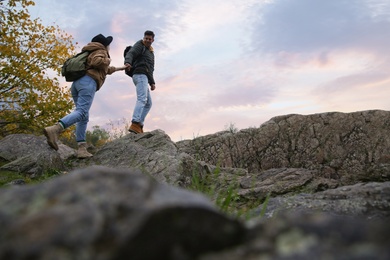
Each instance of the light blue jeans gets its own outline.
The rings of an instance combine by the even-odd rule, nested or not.
[[[132,78],[133,78],[133,82],[136,87],[137,100],[135,106],[133,113],[132,122],[136,122],[143,126],[144,125],[144,121],[152,106],[152,100],[151,98],[147,76],[143,74],[134,74]]]
[[[96,91],[97,84],[94,79],[87,75],[73,82],[71,88],[71,92],[76,108],[75,110],[58,121],[66,128],[76,123],[76,142],[86,142],[86,132],[87,126],[89,119],[89,111],[91,107]]]

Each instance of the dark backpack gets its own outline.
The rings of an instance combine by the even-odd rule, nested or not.
[[[141,54],[137,57],[133,59],[133,64],[131,65],[133,65],[131,69],[129,70],[125,70],[125,72],[128,76],[132,77],[133,76],[136,63],[136,60],[140,58],[144,53],[146,49],[145,46],[143,46],[143,50]],[[124,51],[124,58],[125,58],[127,53],[129,52],[132,47],[133,46],[127,46]]]
[[[85,52],[81,52],[66,60],[62,67],[61,73],[65,78],[67,82],[70,82],[75,81],[79,79],[85,75],[87,70],[87,59],[90,53],[89,51],[83,51]]]

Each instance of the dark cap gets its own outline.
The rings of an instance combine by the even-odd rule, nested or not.
[[[100,34],[96,35],[96,36],[92,38],[91,42],[98,42],[102,44],[107,47],[112,42],[113,38],[112,36],[105,37],[104,35]]]

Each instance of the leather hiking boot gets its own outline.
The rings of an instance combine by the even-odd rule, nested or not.
[[[136,122],[132,122],[132,123],[128,131],[131,132],[135,133],[136,134],[142,133],[143,132],[140,124]]]
[[[47,143],[50,144],[48,145],[57,151],[59,149],[58,146],[57,141],[61,132],[64,130],[60,124],[57,124],[52,126],[44,128],[43,132],[47,139]]]
[[[93,154],[92,154],[87,151],[87,143],[86,143],[82,142],[84,143],[79,143],[78,145],[77,158],[81,159],[88,158],[93,156]]]

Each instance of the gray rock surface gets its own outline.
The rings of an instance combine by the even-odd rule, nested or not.
[[[219,252],[202,255],[199,260],[238,260],[279,259],[284,260],[299,259],[333,259],[337,260],[352,259],[373,259],[382,260],[389,259],[390,255],[390,226],[387,221],[380,220],[376,221],[369,221],[356,217],[343,217],[325,214],[313,213],[308,214],[303,212],[283,212],[272,218],[265,220],[251,229],[250,239],[238,246],[223,250]]]
[[[321,192],[311,193],[302,193],[288,197],[278,196],[269,199],[265,213],[266,217],[271,217],[275,215],[280,211],[286,211],[290,212],[300,211],[316,213],[323,212],[339,216],[351,216],[363,218],[368,220],[377,219],[390,219],[390,182],[378,183],[374,181],[369,183],[363,183],[326,190]],[[262,209],[257,209],[254,215],[259,215]]]
[[[194,156],[207,163],[224,167],[242,168],[246,169],[251,173],[260,173],[266,170],[276,168],[302,168],[310,170],[315,170],[316,176],[333,180],[340,185],[349,185],[364,181],[390,181],[389,165],[390,159],[390,111],[370,110],[350,113],[333,112],[309,115],[298,115],[294,114],[275,117],[266,122],[258,128],[244,129],[234,134],[228,131],[218,133],[176,143],[180,151]]]
[[[167,259],[389,259],[390,177],[390,112],[377,110],[349,113],[334,112],[311,115],[289,115],[276,117],[257,128],[244,129],[236,133],[227,131],[174,143],[161,129],[137,135],[131,134],[106,144],[89,159],[79,160],[74,157],[74,150],[61,144],[59,153],[49,148],[43,136],[12,135],[0,140],[0,159],[3,163],[0,169],[29,174],[33,177],[52,170],[61,171],[65,175],[39,185],[24,185],[18,181],[0,189],[0,226],[8,228],[0,230],[0,259],[76,259],[123,259],[130,255],[135,259],[147,259],[155,256],[150,247]],[[235,221],[214,208],[213,203],[227,201],[229,195],[232,202],[230,209],[232,213],[247,212]],[[208,191],[209,199],[173,186],[185,188],[195,187]],[[104,170],[88,167],[97,165],[108,167]]]
[[[62,144],[59,145],[59,150],[57,153],[47,145],[45,136],[38,136],[23,134],[16,134],[14,135],[10,135],[0,140],[0,159],[3,161],[10,162],[0,167],[0,170],[6,170],[27,173],[31,175],[39,175],[43,172],[51,170],[65,170],[64,161],[75,154],[74,150]]]
[[[71,169],[78,169],[94,165],[100,165],[120,169],[136,168],[162,182],[181,187],[188,187],[191,183],[194,173],[203,176],[207,176],[217,168],[225,179],[233,175],[242,176],[246,176],[246,170],[242,169],[222,168],[208,164],[178,150],[176,144],[161,130],[155,130],[141,134],[130,134],[106,144],[94,154],[92,158],[85,160],[73,160],[68,163]]]
[[[219,213],[210,201],[202,195],[160,183],[138,171],[109,169],[105,167],[94,167],[73,172],[38,185],[0,189],[0,259],[92,259],[96,260],[111,259],[191,259],[205,252],[218,250],[238,244],[245,235],[246,229],[244,225]]]

